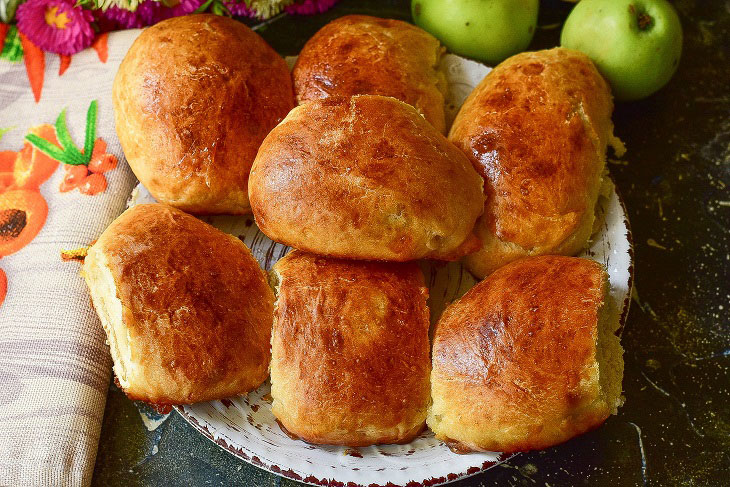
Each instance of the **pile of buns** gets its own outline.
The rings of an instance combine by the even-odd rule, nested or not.
[[[437,69],[443,51],[435,37],[405,22],[351,15],[326,24],[304,47],[292,72],[273,49],[243,24],[219,16],[193,15],[166,20],[142,32],[118,69],[113,92],[117,131],[131,169],[160,204],[134,206],[114,221],[90,249],[83,270],[95,306],[108,337],[118,382],[130,398],[161,404],[193,403],[248,393],[271,376],[272,411],[285,433],[308,442],[356,446],[409,442],[427,427],[456,451],[520,451],[552,446],[601,424],[620,405],[623,364],[605,269],[597,262],[571,257],[585,248],[595,225],[595,203],[611,184],[605,173],[605,147],[613,141],[611,92],[589,60],[580,53],[558,49],[516,55],[495,68],[470,95],[445,138],[444,77]],[[428,292],[417,259],[460,260],[482,281],[446,309],[433,330],[429,330]],[[268,277],[242,242],[190,215],[251,213],[263,234],[295,249],[276,263]]]

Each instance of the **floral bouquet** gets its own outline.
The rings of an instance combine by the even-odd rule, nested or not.
[[[102,63],[107,61],[107,37],[109,31],[145,27],[175,16],[204,12],[264,21],[278,15],[312,15],[326,11],[335,4],[338,0],[0,0],[0,59],[12,62],[24,61],[29,83],[37,104],[40,100],[45,74],[45,52],[56,53],[60,59],[59,76],[63,75],[70,65],[72,55],[88,47],[94,47]]]
[[[144,27],[171,17],[194,13],[209,12],[216,14],[251,18],[268,19],[279,14],[309,15],[323,12],[333,6],[337,0],[24,0],[0,0],[0,43],[3,48],[0,57],[12,61],[18,61],[22,56],[22,52],[30,45],[41,50],[69,56],[92,45],[98,36],[112,30]]]

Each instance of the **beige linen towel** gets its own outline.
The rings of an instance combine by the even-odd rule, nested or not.
[[[103,331],[93,310],[76,262],[61,262],[60,251],[87,245],[125,208],[125,203],[136,181],[125,161],[114,130],[111,96],[112,82],[118,66],[138,31],[112,33],[108,40],[108,60],[104,63],[92,48],[72,56],[70,67],[59,77],[59,56],[45,53],[45,77],[39,103],[34,100],[23,63],[14,64],[0,59],[0,130],[9,128],[0,141],[0,151],[20,151],[29,128],[42,124],[53,124],[63,109],[67,108],[67,127],[77,146],[83,147],[87,108],[92,100],[98,100],[97,135],[109,144],[105,151],[118,157],[118,167],[103,174],[108,183],[107,190],[95,195],[83,194],[77,189],[67,192],[58,191],[67,171],[62,163],[38,189],[48,205],[47,220],[37,236],[18,252],[0,258],[0,267],[7,276],[7,295],[0,308],[0,486],[51,485],[88,485],[92,475],[110,375],[110,359]],[[5,210],[0,207],[0,242],[23,225],[24,214]]]

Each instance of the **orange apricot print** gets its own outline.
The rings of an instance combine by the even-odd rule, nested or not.
[[[94,157],[99,157],[105,154],[107,146],[106,142],[101,138],[97,138],[95,141],[92,153],[92,159],[96,158]]]
[[[109,171],[117,167],[118,160],[114,155],[110,154],[104,154],[100,157],[91,160],[88,167],[91,172],[97,173],[101,173]]]
[[[91,157],[88,166],[80,165],[65,165],[66,173],[64,179],[59,188],[60,192],[66,192],[78,188],[82,194],[93,195],[102,192],[106,189],[107,185],[106,178],[101,175],[101,173],[114,169],[118,162],[116,157],[112,154],[106,153],[107,143],[98,137],[95,142]],[[94,173],[98,176],[91,177]]]
[[[15,187],[22,188],[36,189],[51,176],[58,166],[59,162],[45,154],[26,141],[23,148],[18,154],[15,161],[14,169]],[[59,146],[56,136],[54,127],[47,124],[30,128],[29,133],[37,135],[47,140],[57,146]]]
[[[94,195],[105,191],[107,184],[106,178],[102,174],[96,173],[90,173],[83,181],[79,187],[79,191],[83,194]]]
[[[9,172],[0,172],[0,193],[8,190],[13,187],[15,180],[14,181],[13,173]]]
[[[92,151],[91,157],[81,159],[77,151],[68,161],[69,145],[73,144],[63,122],[64,111],[56,122],[64,146],[59,143],[55,127],[46,123],[29,129],[29,135],[20,151],[0,151],[0,258],[17,252],[31,242],[44,226],[48,215],[48,205],[40,192],[40,186],[52,176],[60,162],[57,158],[64,161],[65,175],[59,189],[60,193],[78,188],[82,194],[93,195],[106,191],[107,181],[102,173],[116,168],[118,161],[114,155],[106,153],[107,144],[100,138],[92,139],[95,131],[96,101],[88,109],[86,133],[86,149]],[[38,79],[37,68],[42,67],[43,59],[32,52],[26,54],[26,64],[37,101],[42,87],[42,70]],[[0,268],[0,306],[4,301],[7,290],[7,275]],[[99,45],[97,50],[101,59],[106,57],[106,38]],[[69,59],[62,58],[61,75],[68,66]],[[94,140],[93,150],[89,145],[90,140]],[[22,38],[24,47],[30,42]]]
[[[4,257],[18,251],[30,242],[39,233],[47,218],[48,208],[46,201],[37,190],[17,189],[0,194],[0,257]]]
[[[0,151],[0,172],[13,172],[17,153],[16,151]]]
[[[69,165],[65,165],[66,169],[66,173],[62,182],[59,188],[59,192],[68,192],[78,187],[84,180],[88,174],[88,170],[86,166],[80,165],[75,166]]]
[[[5,191],[13,185],[15,180],[13,174],[15,162],[17,155],[17,151],[0,151],[0,192]]]

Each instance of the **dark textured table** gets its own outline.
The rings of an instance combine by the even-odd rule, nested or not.
[[[452,484],[456,486],[528,485],[655,485],[730,486],[730,237],[730,1],[682,0],[674,2],[681,16],[685,35],[684,51],[678,73],[662,91],[643,101],[617,105],[614,117],[616,132],[630,150],[620,161],[612,160],[609,168],[628,206],[635,244],[635,294],[623,338],[626,365],[624,383],[626,404],[598,430],[546,451],[520,455],[477,476]],[[137,407],[115,387],[110,387],[94,476],[94,485],[200,485],[293,486],[299,483],[272,475],[237,459],[199,434],[174,412],[152,432],[145,427]],[[309,18],[279,18],[258,31],[283,55],[296,54],[308,37],[329,20],[347,13],[364,13],[409,20],[409,2],[344,1],[329,13]],[[530,49],[556,46],[561,23],[571,6],[556,0],[541,2],[540,28]]]

